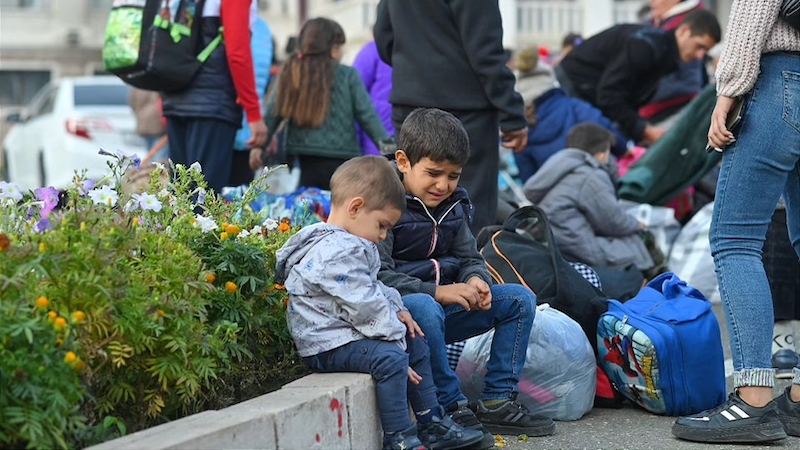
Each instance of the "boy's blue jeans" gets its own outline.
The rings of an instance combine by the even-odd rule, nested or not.
[[[771,292],[762,261],[762,251],[767,230],[779,197],[783,195],[786,203],[789,238],[800,259],[800,54],[772,53],[762,56],[760,74],[752,91],[745,97],[746,105],[740,129],[736,131],[736,142],[724,149],[721,170],[717,187],[714,212],[710,232],[711,251],[714,258],[721,296],[728,325],[734,370],[734,386],[773,386],[774,379],[771,357],[771,341],[774,319]],[[794,382],[800,384],[800,370],[796,370]]]
[[[492,307],[487,311],[466,311],[459,305],[448,305],[444,307],[427,294],[414,294],[403,296],[404,303],[425,334],[430,350],[431,366],[440,404],[446,407],[466,398],[461,391],[459,379],[448,365],[445,344],[463,340],[490,330],[495,330],[490,353],[482,398],[487,400],[508,398],[518,390],[518,382],[524,363],[536,306],[536,296],[526,287],[515,284],[491,285]]]
[[[389,433],[406,430],[412,426],[409,416],[408,405],[410,401],[413,411],[418,412],[439,407],[430,366],[430,355],[425,338],[418,336],[411,338],[407,336],[408,354],[394,342],[366,339],[351,342],[335,349],[303,359],[306,364],[314,372],[346,372],[369,373],[377,381],[377,398],[381,423],[384,433]],[[409,364],[422,379],[418,385],[411,383],[408,377]]]

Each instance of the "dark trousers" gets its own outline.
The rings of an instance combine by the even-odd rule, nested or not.
[[[470,156],[469,160],[462,170],[462,174],[459,184],[466,189],[474,206],[474,216],[471,226],[472,232],[476,235],[483,227],[495,224],[498,200],[499,150],[499,129],[497,111],[489,110],[482,111],[448,111],[458,118],[461,122],[468,134],[470,145]],[[402,122],[416,107],[400,105],[393,105],[392,120],[398,137]]]
[[[249,159],[250,151],[234,150],[232,154],[232,164],[227,186],[239,186],[251,183],[254,179],[254,172],[249,165]]]
[[[170,157],[174,163],[189,166],[196,161],[200,163],[209,188],[219,194],[222,188],[227,185],[231,170],[233,154],[233,146],[238,125],[215,119],[205,118],[169,117],[167,121],[167,131],[170,149]]]
[[[436,412],[439,405],[431,371],[429,348],[425,338],[418,336],[414,338],[407,337],[408,353],[404,351],[394,342],[367,339],[351,342],[335,349],[303,359],[306,364],[314,372],[345,372],[368,373],[376,380],[377,386],[376,392],[381,423],[384,433],[391,433],[408,429],[412,425],[409,417],[408,408],[409,401],[415,413],[432,409]],[[422,379],[419,384],[413,384],[408,379],[408,366],[413,368]]]
[[[774,214],[769,225],[763,250],[762,258],[772,294],[775,320],[800,320],[800,263],[789,238],[786,222],[787,218],[785,209],[777,209]]]
[[[300,169],[300,174],[299,185],[305,187],[316,187],[323,190],[330,190],[330,179],[337,168],[348,159],[323,157],[321,156],[301,155],[298,157]]]

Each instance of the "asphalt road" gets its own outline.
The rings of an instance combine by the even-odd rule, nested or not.
[[[515,436],[503,436],[503,441],[497,445],[509,450],[560,449],[656,449],[695,450],[707,449],[714,450],[737,449],[785,449],[800,450],[800,438],[793,437],[768,445],[757,446],[749,445],[713,445],[693,443],[672,438],[671,430],[675,417],[656,416],[630,403],[626,403],[622,409],[606,409],[596,408],[579,420],[571,422],[556,422],[556,434],[547,437],[531,438],[522,442]],[[719,320],[722,333],[722,340],[725,351],[727,380],[729,392],[732,388],[730,354],[727,332],[721,306],[715,305],[714,310]],[[789,384],[789,380],[778,380],[774,392],[776,397]]]

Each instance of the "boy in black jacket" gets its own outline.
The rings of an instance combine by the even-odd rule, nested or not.
[[[405,304],[429,341],[433,376],[440,402],[458,424],[484,431],[486,445],[493,446],[493,439],[485,432],[538,436],[553,434],[553,420],[533,417],[516,399],[519,377],[523,367],[536,305],[535,295],[522,285],[508,284],[490,286],[491,279],[469,226],[472,207],[466,192],[458,183],[463,165],[469,157],[469,141],[465,130],[456,117],[437,108],[416,109],[406,119],[399,134],[399,149],[396,153],[397,166],[406,189],[407,209],[378,247],[381,255],[381,269],[378,276],[383,283],[398,290],[402,295],[424,293],[404,298]],[[485,387],[475,413],[469,409],[458,379],[448,363],[444,345],[481,334],[493,328],[495,332],[485,379]]]

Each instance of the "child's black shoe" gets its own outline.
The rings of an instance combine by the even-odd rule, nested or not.
[[[393,433],[385,433],[384,437],[382,450],[427,450],[420,440],[417,435],[417,425],[415,424],[405,430]]]
[[[479,431],[463,427],[457,424],[448,416],[441,418],[438,416],[433,416],[429,422],[425,424],[419,424],[419,430],[418,435],[423,444],[431,450],[440,450],[459,449],[470,446],[482,440],[484,434]]]

